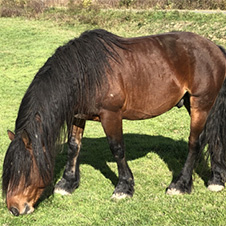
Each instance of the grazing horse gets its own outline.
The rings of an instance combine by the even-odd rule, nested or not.
[[[126,161],[122,127],[122,119],[137,120],[152,118],[162,114],[175,106],[181,107],[183,104],[189,112],[191,120],[190,124],[189,151],[184,167],[178,177],[167,188],[167,194],[177,194],[190,193],[192,185],[192,173],[197,157],[207,143],[211,158],[212,177],[209,182],[209,190],[223,190],[226,177],[225,157],[226,113],[226,84],[225,80],[226,72],[226,54],[223,48],[204,38],[192,33],[184,32],[174,32],[150,36],[130,38],[123,38],[103,30],[86,31],[78,38],[73,39],[63,46],[58,48],[38,72],[30,85],[21,102],[15,127],[15,133],[7,131],[11,141],[5,157],[3,168],[2,183],[8,209],[15,216],[30,213],[34,210],[34,206],[45,188],[51,183],[54,173],[54,159],[56,143],[60,140],[62,128],[68,139],[68,160],[62,178],[55,186],[55,192],[63,194],[71,194],[79,185],[79,164],[78,159],[86,120],[93,120],[101,122],[111,150],[117,162],[119,180],[112,196],[118,199],[134,195],[134,180],[133,175]]]

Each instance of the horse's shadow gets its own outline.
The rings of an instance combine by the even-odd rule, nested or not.
[[[135,134],[124,134],[124,140],[126,148],[126,159],[129,161],[137,159],[146,156],[148,153],[153,152],[157,154],[167,165],[170,171],[172,172],[173,180],[177,177],[181,170],[185,162],[187,155],[188,151],[187,142],[182,140],[176,141],[172,139],[166,137],[160,136],[154,136]],[[113,162],[115,161],[110,151],[106,138],[102,137],[103,138],[83,138],[82,143],[82,149],[80,155],[80,164],[87,164],[93,167],[98,170],[116,186],[118,181],[118,177],[108,166],[107,162]],[[66,163],[67,159],[67,145],[65,144],[62,150],[58,155],[56,159],[55,177],[54,182],[55,182],[62,176],[62,172]],[[198,174],[203,180],[206,186],[210,172],[207,162],[202,155],[200,156],[199,163],[195,170]]]
[[[162,136],[154,136],[135,134],[124,134],[124,140],[126,147],[126,157],[127,161],[131,161],[145,156],[149,153],[153,152],[157,154],[167,165],[169,169],[172,173],[172,180],[174,180],[179,174],[185,162],[188,152],[187,142],[182,140],[176,141],[170,138]],[[110,162],[115,162],[115,161],[110,151],[106,137],[100,138],[83,138],[82,143],[82,149],[80,155],[80,164],[87,164],[100,171],[105,177],[111,181],[114,186],[116,186],[118,181],[118,177],[110,168],[107,163]],[[65,167],[67,159],[67,144],[63,144],[60,150],[61,150],[56,157],[55,170],[55,174],[53,182],[45,191],[42,196],[38,201],[37,206],[44,200],[53,194],[54,186],[57,181],[62,177],[63,171]],[[197,167],[195,169],[196,173],[201,177],[207,187],[208,179],[210,176],[210,170],[205,158],[202,154],[198,161]]]

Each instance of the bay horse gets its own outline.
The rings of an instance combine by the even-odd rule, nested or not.
[[[210,155],[212,176],[209,181],[209,189],[219,191],[223,189],[226,177],[225,151],[226,119],[226,84],[225,80],[226,72],[226,53],[224,49],[205,38],[193,33],[185,32],[174,32],[142,37],[126,38],[120,37],[102,29],[86,31],[77,38],[58,48],[37,73],[26,92],[21,103],[15,125],[15,133],[8,131],[8,135],[11,141],[4,159],[2,181],[3,191],[9,211],[16,216],[33,212],[35,204],[46,187],[51,183],[54,174],[55,154],[56,144],[62,136],[62,129],[67,137],[68,147],[68,158],[62,178],[55,186],[55,193],[70,194],[79,186],[79,164],[78,159],[81,148],[81,141],[83,134],[86,120],[100,121],[104,130],[112,153],[117,163],[119,180],[113,194],[113,198],[132,197],[134,192],[134,177],[126,161],[122,125],[122,119],[137,120],[152,118],[162,114],[175,106],[185,106],[191,117],[187,159],[179,176],[167,188],[167,194],[177,194],[190,193],[192,186],[192,174],[195,163],[200,153],[207,144]]]

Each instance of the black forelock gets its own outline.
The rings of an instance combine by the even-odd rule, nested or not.
[[[30,181],[30,176],[29,178],[32,163],[32,159],[30,153],[26,149],[24,144],[22,140],[18,135],[11,143],[7,151],[4,161],[3,165],[2,186],[3,195],[5,195],[7,191],[9,184],[9,180],[10,182],[10,186],[13,188],[17,187],[22,177],[26,178],[26,183],[25,187],[29,185]]]

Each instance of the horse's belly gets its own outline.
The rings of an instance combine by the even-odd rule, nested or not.
[[[140,111],[136,109],[129,109],[127,110],[123,113],[123,119],[134,120],[139,120],[151,118],[155,117],[157,115],[155,115],[150,112],[151,113],[140,110],[142,111]]]
[[[168,104],[164,106],[152,107],[148,106],[144,107],[144,106],[139,108],[139,107],[134,108],[130,108],[126,109],[123,113],[123,119],[136,120],[146,119],[155,117],[160,115],[171,109],[171,108],[175,106],[175,104],[171,103],[173,104]]]
[[[183,86],[179,86],[174,82],[165,82],[167,81],[161,83],[160,82],[161,86],[156,86],[150,85],[145,87],[145,85],[139,86],[143,88],[133,88],[134,92],[127,92],[127,97],[123,109],[123,118],[133,120],[145,119],[155,117],[164,113],[169,110],[177,104],[184,95],[186,91]]]

